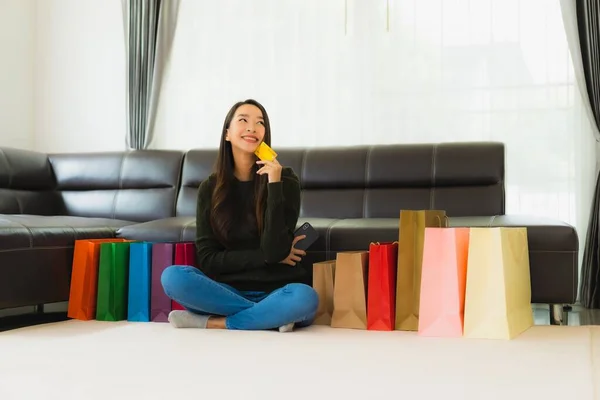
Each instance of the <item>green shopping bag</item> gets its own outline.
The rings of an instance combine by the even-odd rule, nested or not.
[[[103,321],[118,321],[127,319],[128,291],[129,260],[130,252],[130,242],[118,242],[116,243],[104,243],[100,244],[99,261],[97,301],[96,320]]]

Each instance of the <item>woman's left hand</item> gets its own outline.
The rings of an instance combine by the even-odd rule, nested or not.
[[[273,161],[261,160],[257,161],[257,164],[262,165],[262,166],[257,172],[258,175],[268,174],[268,183],[272,183],[281,181],[281,177],[282,167],[276,159],[271,160]]]

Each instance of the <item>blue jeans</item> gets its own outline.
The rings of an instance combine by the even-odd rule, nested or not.
[[[314,289],[307,285],[298,283],[291,283],[268,294],[261,292],[241,292],[228,285],[212,280],[195,267],[173,265],[164,270],[161,277],[161,282],[167,296],[180,304],[189,311],[199,314],[222,316],[226,317],[226,329],[249,330],[260,330],[273,329],[293,322],[300,327],[307,326],[312,323],[318,306],[318,296]]]

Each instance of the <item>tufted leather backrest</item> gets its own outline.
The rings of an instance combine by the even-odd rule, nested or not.
[[[177,195],[179,190],[183,153],[178,151],[167,151],[145,150],[143,151],[66,154],[54,154],[49,157],[57,182],[56,190],[60,193],[64,206],[63,212],[67,215],[111,218],[138,222],[170,217],[175,213]]]
[[[277,149],[279,161],[284,165],[292,167],[301,180],[302,190],[301,218],[321,217],[338,218],[370,218],[397,217],[400,209],[444,209],[449,216],[492,215],[505,214],[504,180],[505,168],[504,144],[492,142],[470,142],[466,143],[377,145],[330,148],[287,148]],[[194,216],[198,184],[210,175],[217,154],[217,150],[191,150],[185,156],[183,169],[182,188],[177,203],[177,216]]]
[[[53,215],[61,208],[61,202],[59,196],[53,191],[56,183],[47,155],[41,153],[4,147],[0,149],[0,214],[22,214]]]
[[[504,144],[484,142],[362,146],[330,148],[276,148],[281,164],[292,167],[301,180],[302,190],[301,217],[356,218],[397,217],[399,209],[444,209],[450,216],[501,215],[505,212],[504,184]],[[112,218],[139,222],[175,216],[195,216],[198,185],[211,174],[217,154],[217,149],[201,149],[184,152],[162,150],[44,155],[39,153],[0,147],[0,214],[68,215]]]

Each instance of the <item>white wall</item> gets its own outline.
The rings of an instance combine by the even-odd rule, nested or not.
[[[14,147],[32,149],[34,145],[34,64],[35,42],[35,0],[0,0],[0,146]]]
[[[111,150],[124,150],[126,146],[125,138],[126,122],[125,103],[125,58],[122,9],[121,0],[39,0],[37,4],[37,28],[35,40],[37,49],[35,61],[36,92],[35,99],[35,149],[47,152],[81,152]]]

